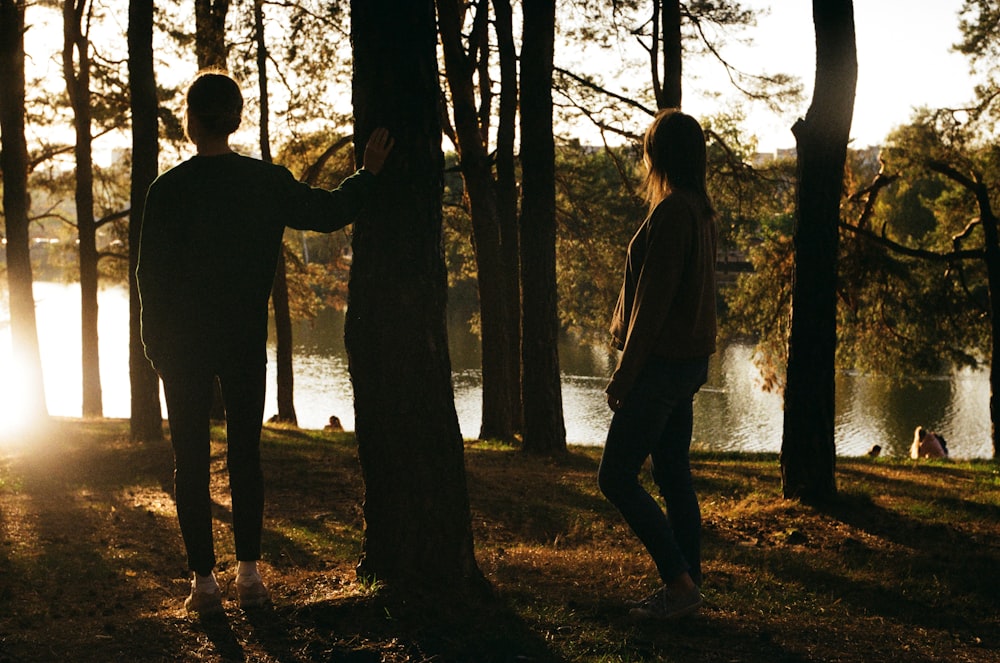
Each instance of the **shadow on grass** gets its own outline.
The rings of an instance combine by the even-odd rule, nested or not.
[[[447,599],[407,601],[380,593],[374,596],[324,600],[302,606],[270,608],[244,614],[253,643],[275,660],[341,661],[355,663],[390,661],[460,661],[474,663],[521,661],[545,662],[562,660],[550,651],[543,639],[535,633],[511,610],[499,601],[450,603]]]

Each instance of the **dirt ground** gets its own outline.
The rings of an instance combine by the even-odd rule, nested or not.
[[[477,558],[496,595],[494,600],[464,604],[399,597],[358,581],[354,572],[363,533],[363,487],[352,436],[268,430],[264,445],[268,498],[263,568],[275,605],[253,613],[239,610],[229,590],[225,615],[208,621],[188,618],[181,605],[189,587],[172,497],[172,460],[168,443],[130,443],[124,421],[58,421],[41,439],[6,440],[0,450],[0,663],[35,661],[343,661],[352,662],[469,661],[706,661],[711,662],[1000,661],[1000,472],[994,463],[924,463],[846,458],[838,462],[839,501],[821,510],[781,498],[778,460],[772,456],[698,456],[694,463],[704,520],[705,608],[693,618],[661,625],[628,620],[626,602],[656,588],[651,564],[614,509],[600,495],[594,482],[599,451],[574,448],[567,460],[543,460],[493,445],[469,445],[466,453]],[[215,443],[213,471],[219,575],[228,592],[234,569],[223,443]]]

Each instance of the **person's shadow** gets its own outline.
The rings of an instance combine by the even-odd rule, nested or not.
[[[224,661],[246,661],[246,653],[231,625],[229,618],[225,613],[218,613],[199,617],[192,623],[192,627],[203,632],[211,642],[217,655]]]

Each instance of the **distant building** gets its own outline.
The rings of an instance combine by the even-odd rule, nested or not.
[[[794,161],[797,157],[797,152],[796,148],[780,148],[772,152],[756,152],[752,158],[751,164],[755,167],[762,167],[772,165],[777,162],[788,161]],[[881,151],[881,146],[869,146],[862,148],[849,148],[849,152],[852,158],[866,165],[870,165],[877,166],[879,155]]]
[[[772,152],[759,152],[755,153],[752,159],[752,165],[757,168],[772,165],[780,161],[794,161],[797,156],[796,148],[780,148]]]

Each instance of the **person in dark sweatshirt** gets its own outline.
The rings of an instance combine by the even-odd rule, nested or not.
[[[203,72],[191,83],[186,96],[186,131],[196,148],[196,155],[159,176],[148,189],[136,272],[141,302],[141,333],[146,355],[162,379],[175,461],[175,498],[179,523],[194,580],[184,607],[191,613],[205,614],[222,610],[221,593],[213,570],[216,564],[213,541],[210,484],[210,414],[216,377],[220,384],[227,420],[227,454],[237,566],[236,588],[241,608],[264,606],[270,600],[256,565],[261,555],[264,491],[259,449],[265,396],[268,304],[285,227],[330,232],[350,224],[363,208],[394,142],[385,129],[375,129],[366,147],[363,167],[331,191],[299,183],[286,168],[239,154],[230,149],[229,137],[241,124],[243,101],[238,83],[222,72]]]
[[[706,187],[707,160],[704,133],[695,119],[675,109],[660,111],[644,136],[644,161],[647,168],[645,191],[650,211],[629,243],[623,283],[612,318],[611,331],[614,344],[622,352],[606,390],[608,404],[614,412],[597,477],[602,491],[620,512],[651,555],[663,584],[653,595],[636,603],[629,614],[641,618],[674,618],[697,611],[702,603],[700,556],[701,513],[692,483],[689,456],[692,428],[694,395],[706,381],[709,358],[715,351],[716,332],[715,271],[717,232],[714,209]],[[667,515],[640,483],[637,476],[648,457],[652,457],[652,474],[667,507]]]

